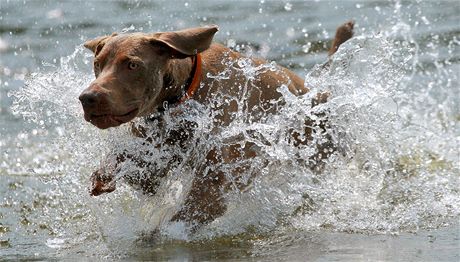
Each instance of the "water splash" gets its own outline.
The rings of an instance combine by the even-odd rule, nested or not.
[[[83,226],[81,230],[86,238],[116,239],[121,243],[137,238],[141,232],[150,232],[157,229],[168,238],[190,239],[232,235],[253,230],[260,233],[283,227],[313,230],[323,229],[350,232],[396,232],[438,227],[451,222],[460,215],[458,150],[459,146],[458,91],[453,87],[459,84],[458,75],[453,73],[454,68],[435,63],[435,71],[429,69],[417,44],[410,37],[400,38],[410,31],[407,24],[395,24],[393,28],[380,34],[369,33],[355,38],[343,45],[334,56],[328,66],[319,66],[306,76],[306,83],[313,91],[302,97],[293,96],[283,84],[278,89],[287,105],[276,114],[268,115],[256,122],[251,121],[242,100],[236,101],[241,109],[232,123],[216,132],[210,124],[215,112],[191,101],[185,104],[188,114],[175,114],[173,109],[167,111],[163,128],[152,124],[149,133],[171,133],[182,121],[194,122],[195,130],[190,149],[184,151],[174,146],[153,148],[142,139],[130,136],[128,126],[99,132],[84,122],[77,99],[79,93],[91,80],[88,70],[90,57],[79,48],[50,73],[38,73],[29,77],[24,88],[11,94],[14,98],[13,111],[47,132],[46,152],[51,151],[60,158],[60,166],[47,165],[40,173],[64,174],[54,182],[55,194],[63,199],[55,209],[72,214],[77,210],[64,205],[69,202],[77,203],[78,211],[87,215],[79,224],[92,223],[98,230],[94,234],[90,225]],[[261,153],[250,162],[251,170],[259,174],[244,192],[233,191],[226,196],[229,207],[227,213],[192,236],[187,233],[187,228],[179,223],[170,223],[169,219],[181,204],[190,182],[190,175],[196,166],[187,164],[202,160],[211,147],[226,145],[231,138],[256,143]],[[127,151],[147,161],[160,164],[153,170],[169,168],[168,175],[159,179],[157,194],[153,197],[142,195],[122,182],[115,193],[95,199],[80,195],[86,190],[89,173],[105,160],[103,154],[115,155]],[[322,172],[313,172],[305,160],[318,152],[315,146],[294,146],[289,141],[287,129],[302,132],[304,122],[307,118],[319,121],[327,119],[331,126],[326,132],[338,145],[339,149],[327,159]],[[248,79],[241,89],[244,94],[249,92],[253,80],[262,72],[276,68],[275,63],[256,67],[249,60],[241,59],[236,66]],[[50,239],[49,245],[65,245],[68,237],[76,232],[62,228],[65,222],[57,223],[59,238]],[[117,174],[119,180],[133,172],[141,173],[145,171],[133,162],[124,166]],[[331,92],[330,102],[311,108],[311,101],[319,92]],[[218,75],[207,75],[217,81],[229,79],[231,72],[224,71]],[[161,166],[178,153],[182,160]],[[225,96],[216,96],[215,105],[227,103]],[[458,50],[458,42],[453,41],[448,48]],[[322,136],[314,137],[314,142],[321,142]],[[239,161],[235,166],[249,163]],[[20,171],[26,173],[31,168],[25,168]]]
[[[427,83],[423,76],[428,72],[420,68],[418,48],[410,41],[403,41],[380,35],[357,37],[344,44],[339,52],[335,55],[328,71],[319,69],[320,75],[315,72],[307,77],[307,83],[330,91],[333,95],[330,101],[330,120],[337,131],[339,141],[346,152],[345,157],[338,155],[325,171],[304,195],[304,205],[296,210],[297,215],[292,221],[296,227],[311,229],[323,228],[349,232],[397,232],[422,228],[436,228],[452,221],[459,215],[459,206],[454,199],[458,199],[459,167],[458,121],[454,112],[447,109],[449,104],[458,106],[458,102],[438,99],[450,93],[457,92],[444,86],[454,80],[458,86],[458,77],[450,74],[447,80],[440,75],[434,75],[427,85],[439,84],[436,96],[427,95],[424,89],[416,88]],[[414,105],[427,99],[436,100],[437,104],[427,103],[422,107]],[[396,28],[408,27],[404,24]]]

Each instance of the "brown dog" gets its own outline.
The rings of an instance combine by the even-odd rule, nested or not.
[[[246,92],[244,99],[240,90],[246,80],[237,62],[245,56],[218,44],[211,44],[213,36],[218,30],[216,26],[187,29],[180,31],[149,34],[141,33],[124,34],[99,37],[84,43],[86,47],[95,53],[94,70],[96,78],[87,89],[82,92],[79,98],[83,106],[85,120],[102,129],[118,126],[139,117],[148,118],[151,114],[163,111],[164,101],[173,107],[187,99],[192,99],[209,108],[212,96],[217,93],[244,100],[252,121],[256,121],[266,114],[275,113],[283,103],[280,99],[281,95],[276,88],[284,84],[294,95],[303,95],[309,91],[301,78],[285,68],[278,66],[273,70],[265,70],[252,80],[255,88]],[[201,224],[211,221],[225,212],[226,208],[222,195],[224,188],[228,182],[222,171],[217,169],[197,168],[193,182],[183,207],[172,219]],[[250,159],[257,154],[257,150],[250,146],[241,147],[241,143],[209,151],[203,166],[219,163],[230,163],[236,159]],[[94,173],[91,194],[96,195],[113,191],[115,187],[112,174],[116,167],[103,167]],[[213,110],[220,110],[213,121],[216,126],[225,126],[232,122],[239,107],[233,99]],[[333,54],[342,43],[352,37],[353,22],[348,22],[338,28],[329,55]],[[146,193],[155,193],[154,183],[147,178],[137,182]],[[164,143],[182,143],[188,135],[175,135],[165,138]],[[216,81],[206,76],[218,74],[229,70],[230,77]],[[250,58],[251,64],[255,67],[268,63],[263,60]],[[145,136],[141,126],[132,130],[136,136]],[[320,95],[313,104],[325,102],[328,95]],[[118,156],[116,165],[121,165],[129,156]],[[292,133],[293,139],[299,143],[307,143],[309,139],[305,141],[298,138],[298,134]],[[187,130],[191,126],[183,125],[180,134],[187,134]],[[235,174],[245,173],[245,168],[241,167]],[[149,163],[139,163],[139,167],[145,167]],[[315,157],[326,157],[321,154]]]

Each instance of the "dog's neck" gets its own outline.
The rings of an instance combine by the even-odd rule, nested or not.
[[[179,103],[180,99],[184,96],[191,82],[191,78],[193,78],[193,67],[194,69],[193,59],[189,58],[182,59],[174,59],[170,61],[168,68],[163,78],[163,91],[161,97],[159,101],[163,102],[162,104],[158,104],[158,110],[164,110],[163,104],[165,102],[167,102],[169,106]]]
[[[180,103],[181,98],[183,97],[187,90],[187,85],[189,84],[191,75],[193,75],[193,71],[194,66],[193,62],[191,58],[185,58],[183,59],[173,59],[169,61],[168,65],[163,77],[163,86],[159,94],[151,104],[149,107],[150,109],[141,115],[145,120],[149,120],[156,119],[163,114],[167,107],[172,107]]]

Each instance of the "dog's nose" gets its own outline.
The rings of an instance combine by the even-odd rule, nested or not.
[[[91,107],[97,104],[99,99],[99,96],[97,92],[83,92],[79,97],[79,99],[83,107]]]

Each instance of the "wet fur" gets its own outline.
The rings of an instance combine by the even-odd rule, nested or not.
[[[105,63],[105,69],[95,69],[96,79],[80,96],[85,110],[85,118],[100,128],[106,128],[118,125],[117,121],[109,118],[105,122],[94,116],[102,112],[110,112],[121,115],[130,109],[129,101],[138,101],[139,108],[135,117],[147,117],[160,110],[164,101],[172,101],[181,94],[192,69],[191,57],[196,50],[201,53],[203,60],[202,85],[192,98],[201,104],[208,105],[213,94],[220,93],[235,97],[239,96],[239,89],[246,80],[243,75],[226,65],[223,61],[234,63],[244,56],[219,44],[210,44],[217,27],[184,30],[176,34],[160,33],[151,35],[138,33],[130,35],[115,35],[102,37],[89,41],[84,45],[95,53],[95,60]],[[258,154],[249,143],[243,148],[238,144],[210,150],[200,168],[198,168],[189,193],[181,210],[172,217],[172,221],[185,221],[197,225],[205,224],[222,215],[226,209],[223,193],[230,183],[222,171],[206,169],[205,166],[215,166],[221,163],[231,163],[238,159],[250,159]],[[277,100],[282,95],[275,89],[285,83],[294,95],[303,95],[309,91],[302,78],[285,68],[278,66],[276,71],[268,70],[260,74],[253,84],[261,89],[251,91],[247,101],[249,108],[258,108],[250,112],[256,121],[263,114],[276,112],[282,102],[274,106],[271,102]],[[114,170],[128,159],[147,171],[150,164],[135,159],[133,155],[125,154],[117,157],[116,161],[102,167],[93,173],[91,194],[95,196],[115,190]],[[130,86],[130,75],[115,68],[121,57],[129,55],[131,51],[143,59],[142,63],[147,67],[146,73],[134,81],[138,85],[146,86],[141,89]],[[183,147],[187,147],[187,142],[193,133],[193,123],[183,122],[177,128],[177,133],[171,132],[162,143],[178,144]],[[139,173],[125,178],[146,193],[154,194],[158,179],[166,175],[166,171],[161,174],[152,174],[139,179]],[[333,55],[342,43],[353,36],[353,22],[348,22],[338,28],[328,55]],[[216,109],[221,111],[214,121],[216,126],[225,126],[233,121],[233,113],[239,109],[234,102],[229,103]],[[206,77],[207,74],[216,75],[228,69],[233,70],[231,78],[215,81]],[[145,129],[141,126],[133,126],[133,135],[148,138]],[[300,134],[293,132],[292,137],[294,144],[309,143],[311,139],[301,140]],[[313,101],[313,105],[326,102],[328,94],[319,94],[317,98]],[[91,94],[99,100],[96,106],[81,98]],[[235,178],[245,173],[245,166],[233,171]],[[268,62],[260,59],[251,59],[254,67]],[[312,129],[306,128],[306,134],[311,136]],[[328,156],[319,154],[314,161]],[[327,123],[319,123],[323,129],[327,127]],[[126,119],[115,115],[114,119]],[[307,120],[306,126],[314,125]],[[325,146],[334,147],[329,144]]]

